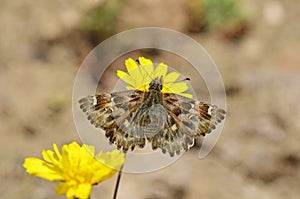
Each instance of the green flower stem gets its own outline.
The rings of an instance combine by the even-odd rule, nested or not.
[[[120,169],[118,173],[118,175],[116,183],[114,192],[113,199],[117,199],[117,195],[120,182],[121,177],[124,164],[123,164]],[[125,159],[126,157],[126,152],[125,154]]]

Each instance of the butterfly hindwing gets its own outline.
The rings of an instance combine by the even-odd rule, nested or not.
[[[211,132],[214,128],[215,129],[217,124],[222,121],[225,117],[225,111],[219,108],[215,105],[211,105],[207,103],[194,99],[188,98],[176,94],[168,93],[163,94],[163,100],[166,108],[169,114],[173,116],[176,121],[179,121],[180,126],[184,132],[188,135],[195,137],[199,137],[200,135],[204,135]]]
[[[168,115],[167,120],[163,129],[151,139],[153,149],[161,148],[163,152],[168,152],[172,157],[175,153],[179,154],[182,149],[187,150],[192,146],[194,142],[194,138],[200,137],[200,135],[206,136],[205,134],[209,133],[214,129],[218,122],[221,122],[225,115],[225,111],[216,107],[218,106],[208,104],[200,101],[175,94],[169,93],[163,93],[163,104],[167,111]]]

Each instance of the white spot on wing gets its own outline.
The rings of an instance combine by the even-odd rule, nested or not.
[[[127,129],[130,125],[129,121],[126,119],[123,124]]]
[[[172,132],[173,131],[177,130],[177,127],[175,123],[171,128]]]
[[[209,106],[208,111],[208,113],[211,117],[212,113],[213,112],[211,112],[213,108],[212,106]]]
[[[93,105],[96,105],[97,103],[97,101],[96,96],[93,96]]]

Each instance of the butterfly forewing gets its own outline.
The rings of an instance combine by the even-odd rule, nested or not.
[[[132,122],[132,114],[137,110],[141,103],[142,98],[144,93],[140,91],[121,91],[123,92],[107,93],[101,94],[93,96],[90,96],[83,98],[79,101],[80,107],[87,115],[88,120],[94,125],[99,128],[103,129],[107,138],[109,139],[111,143],[115,143],[117,146],[125,151],[132,149],[136,146],[144,147],[145,143],[145,138],[140,136],[141,137],[133,136],[130,133],[133,125]]]

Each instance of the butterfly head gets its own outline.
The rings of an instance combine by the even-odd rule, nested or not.
[[[149,90],[157,90],[161,91],[162,89],[162,78],[164,77],[160,76],[162,77],[157,77],[149,83]]]

